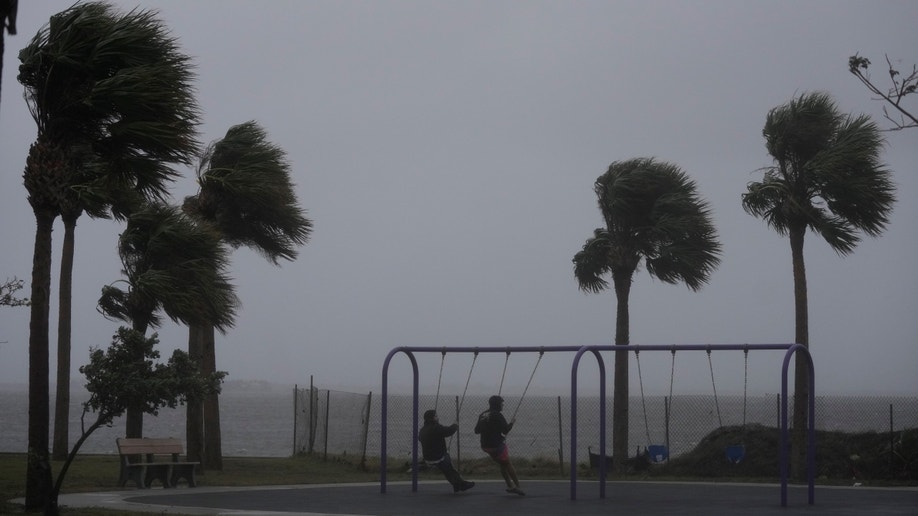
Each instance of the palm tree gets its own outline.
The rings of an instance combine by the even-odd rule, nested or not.
[[[254,249],[276,265],[280,259],[293,260],[297,254],[296,246],[306,244],[313,225],[300,207],[290,177],[290,167],[283,150],[268,141],[266,132],[253,120],[230,128],[223,138],[210,144],[203,155],[198,170],[199,193],[185,199],[183,209],[199,223],[218,232],[226,243],[235,248],[245,246]],[[206,399],[202,407],[188,405],[186,436],[188,455],[202,461],[205,469],[222,469],[222,448],[219,421],[219,403],[217,395]],[[203,324],[198,327],[191,325],[189,333],[189,354],[201,361],[202,373],[209,374],[216,370],[213,324]]]
[[[657,161],[652,158],[638,158],[612,163],[607,171],[596,180],[594,188],[606,227],[596,229],[573,259],[575,276],[582,291],[598,294],[609,286],[604,276],[610,273],[617,301],[615,345],[628,345],[630,341],[629,316],[629,297],[634,274],[643,261],[650,274],[666,283],[675,284],[681,282],[694,291],[700,290],[719,263],[720,247],[707,203],[699,198],[694,182],[675,165]],[[623,471],[628,451],[628,352],[618,350],[615,354],[613,405],[613,470]]]
[[[0,0],[0,85],[2,85],[3,58],[5,46],[5,39],[4,28],[11,35],[17,35],[16,22],[18,6],[18,0]]]
[[[881,163],[880,154],[884,141],[877,126],[865,115],[853,117],[841,114],[832,98],[826,92],[803,93],[768,113],[763,131],[767,149],[775,164],[766,168],[762,182],[750,182],[742,196],[742,205],[746,212],[762,219],[781,236],[789,236],[793,269],[795,316],[795,342],[808,347],[808,299],[803,250],[807,228],[822,237],[836,253],[843,256],[852,253],[860,239],[859,232],[876,238],[885,228],[896,197],[890,171]],[[798,355],[795,371],[794,428],[791,468],[794,475],[799,475],[806,427],[807,385],[807,370],[803,357]]]
[[[132,214],[119,240],[119,252],[123,266],[125,290],[113,285],[104,287],[98,309],[107,317],[131,323],[134,330],[145,336],[147,329],[158,327],[162,322],[161,311],[174,321],[192,325],[206,321],[223,331],[232,326],[239,302],[227,277],[228,253],[218,234],[193,222],[176,207],[160,204],[151,204]],[[142,424],[143,410],[129,407],[126,418],[126,437],[142,437]]]
[[[62,216],[66,228],[62,253],[58,343],[57,407],[55,421],[55,456],[66,454],[69,401],[71,286],[75,224],[82,212],[94,217],[124,216],[139,199],[162,200],[166,195],[166,185],[178,175],[168,164],[191,163],[198,146],[195,136],[198,114],[190,82],[193,77],[189,58],[182,54],[164,26],[148,11],[133,11],[121,15],[104,3],[78,4],[52,17],[20,54],[19,80],[25,87],[26,99],[38,127],[38,138],[31,148],[24,179],[39,224],[36,239],[37,281],[33,281],[33,290],[43,290],[34,307],[30,346],[36,357],[34,384],[46,383],[47,372],[41,372],[48,355],[48,300],[50,288],[50,229],[56,216]],[[35,451],[48,447],[36,434],[48,435],[45,422],[35,419]],[[48,403],[47,396],[38,390],[29,392],[37,407]],[[27,504],[32,498],[27,488]]]

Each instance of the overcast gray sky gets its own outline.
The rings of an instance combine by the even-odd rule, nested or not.
[[[508,1],[275,1],[174,1],[116,3],[123,8],[154,8],[197,64],[203,142],[219,138],[233,124],[256,119],[289,155],[299,198],[316,228],[296,261],[276,268],[248,249],[234,252],[232,271],[243,305],[235,328],[218,339],[218,368],[229,372],[228,379],[307,384],[311,374],[320,386],[379,391],[383,359],[394,346],[534,346],[611,344],[616,300],[611,292],[591,296],[578,290],[570,260],[601,221],[591,186],[613,161],[648,155],[682,166],[711,205],[724,251],[722,264],[701,292],[661,283],[639,270],[631,294],[631,340],[634,344],[791,342],[795,333],[789,242],[741,209],[740,194],[771,162],[760,135],[767,111],[805,91],[826,90],[845,112],[872,114],[883,127],[882,107],[847,70],[847,57],[857,52],[874,60],[873,75],[885,86],[884,52],[904,69],[918,61],[918,3],[911,1],[608,1],[594,2]],[[918,230],[918,129],[889,133],[885,160],[894,173],[899,199],[886,234],[863,242],[853,255],[842,259],[811,233],[805,246],[810,305],[810,337],[820,393],[918,393]],[[35,225],[20,175],[35,131],[16,80],[17,53],[50,17],[71,1],[21,2],[17,36],[7,36],[0,119],[0,277],[30,278]],[[74,285],[73,374],[87,361],[89,346],[106,346],[117,326],[94,310],[102,286],[120,278],[116,244],[121,225],[82,217],[78,227]],[[2,308],[0,324],[0,382],[27,382],[29,309]],[[674,390],[704,392],[712,386],[705,355],[684,353],[677,358]],[[563,395],[570,383],[570,355],[545,358],[531,389]],[[778,392],[781,355],[773,352],[750,356],[750,382],[758,392]],[[719,393],[742,390],[742,352],[713,357]],[[494,391],[499,384],[504,356],[479,357],[469,391]],[[668,390],[669,356],[641,357],[646,390]],[[536,357],[512,355],[503,392],[522,391]],[[443,386],[464,386],[471,356],[447,355]],[[169,323],[159,330],[163,355],[186,346],[187,330]],[[435,391],[441,356],[422,358],[422,391]],[[196,191],[192,170],[173,188],[175,202]],[[397,385],[409,370],[407,361],[399,357],[389,375]],[[62,228],[55,226],[54,299]],[[596,370],[584,365],[585,379]]]

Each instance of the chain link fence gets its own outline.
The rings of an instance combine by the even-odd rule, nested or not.
[[[367,447],[371,412],[372,393],[360,394],[311,387],[294,389],[294,454],[320,454],[326,458],[330,454],[348,457],[358,457],[361,465],[365,465],[368,451]]]
[[[753,396],[731,395],[723,396],[691,395],[631,397],[629,409],[629,447],[636,452],[651,445],[666,445],[672,459],[691,451],[710,433],[724,427],[744,428],[754,425],[775,428],[780,426],[780,396],[775,394]],[[355,456],[364,464],[367,456],[376,457],[380,452],[381,412],[378,396],[317,389],[296,389],[295,452]],[[516,424],[507,441],[513,457],[550,460],[570,464],[570,396],[529,396],[523,400],[505,395],[505,416],[509,419],[516,413]],[[918,397],[888,397],[816,396],[816,430],[852,433],[866,432],[887,433],[892,441],[905,429],[918,429]],[[458,420],[461,429],[449,442],[453,462],[483,458],[473,429],[479,413],[487,409],[487,396],[454,396],[442,394],[438,397],[422,395],[419,400],[419,411],[436,408],[444,425]],[[411,396],[390,395],[388,403],[387,449],[391,460],[411,462],[413,416]],[[599,397],[578,397],[577,460],[580,464],[599,449]],[[612,401],[610,395],[606,401],[607,452],[611,451]]]

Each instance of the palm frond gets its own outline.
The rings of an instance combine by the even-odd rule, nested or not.
[[[594,236],[575,257],[575,272],[582,289],[595,292],[607,286],[599,282],[602,274],[615,271],[626,272],[629,277],[637,268],[641,260],[645,260],[650,274],[667,283],[683,282],[694,291],[702,287],[719,264],[721,249],[711,218],[709,205],[697,194],[695,183],[677,166],[650,158],[638,158],[614,163],[597,179],[594,188],[607,227],[597,231]]]
[[[296,248],[307,241],[313,225],[299,205],[290,176],[290,166],[282,149],[268,141],[266,132],[255,122],[251,121],[230,128],[224,138],[212,143],[203,154],[198,170],[199,194],[185,199],[184,207],[195,218],[212,225],[221,233],[225,241],[234,247],[247,246],[259,252],[276,265],[279,259],[293,260],[297,255]]]
[[[175,163],[190,164],[197,153],[196,129],[200,116],[191,84],[195,76],[190,58],[181,52],[176,41],[152,11],[134,10],[121,14],[105,2],[78,3],[53,17],[20,53],[19,81],[24,85],[26,101],[38,126],[40,137],[66,148],[81,149],[79,162],[72,167],[68,183],[80,196],[76,198],[92,216],[103,216],[110,207],[116,217],[125,216],[130,206],[118,201],[130,190],[137,190],[146,200],[159,201],[167,197],[167,187],[179,174],[169,166]]]
[[[128,305],[135,311],[131,317],[142,318],[161,308],[170,319],[187,324],[208,323],[224,331],[232,326],[239,303],[227,272],[229,261],[228,253],[217,234],[205,227],[196,224],[175,207],[161,204],[151,204],[133,213],[119,241],[119,249],[127,281],[131,288]]]
[[[775,174],[766,173],[762,182],[750,182],[747,186],[747,191],[742,194],[742,205],[745,211],[751,215],[761,218],[780,235],[786,235],[792,218],[791,212],[787,207],[790,201],[790,185]]]
[[[574,274],[582,291],[590,293],[598,293],[608,288],[608,282],[602,277],[611,270],[612,264],[610,258],[613,249],[606,230],[597,228],[594,232],[594,236],[586,241],[582,250],[576,253],[573,259],[574,269]]]
[[[817,92],[801,95],[769,112],[763,132],[767,149],[775,161],[775,166],[767,171],[762,182],[751,182],[742,197],[742,204],[747,213],[761,218],[781,235],[786,235],[791,228],[809,228],[823,237],[834,250],[842,255],[851,253],[860,240],[857,232],[876,237],[885,230],[895,199],[895,188],[890,172],[882,162],[881,155],[885,142],[877,126],[865,115],[847,116],[840,113],[836,104],[827,93]]]

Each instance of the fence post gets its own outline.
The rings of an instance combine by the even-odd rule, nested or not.
[[[367,445],[368,439],[368,434],[369,422],[371,414],[372,400],[372,391],[370,391],[367,396],[367,407],[364,416],[363,441],[363,450],[360,464],[361,470],[366,470]]]
[[[892,402],[889,406],[889,418],[890,440],[890,457],[889,461],[890,471],[890,478],[894,478],[894,467],[895,445],[894,431],[893,408]]]
[[[559,461],[560,473],[563,477],[564,473],[563,448],[563,435],[562,420],[561,397],[559,396],[557,397],[558,417],[558,430],[559,444],[558,453]]]
[[[315,389],[312,375],[310,375],[309,402],[309,422],[308,443],[307,452],[311,455],[314,451],[315,437],[315,433],[317,422],[316,406],[317,398],[317,393]]]
[[[330,404],[330,389],[326,391],[326,406],[324,428],[324,449],[323,460],[327,460],[328,448],[328,435]]]
[[[297,433],[298,399],[298,388],[297,384],[294,385],[293,398],[294,424],[293,427],[293,442],[292,455],[295,457],[297,453]]]
[[[672,450],[670,444],[670,399],[666,396],[664,396],[664,419],[665,434],[666,460],[667,465],[671,456]]]

